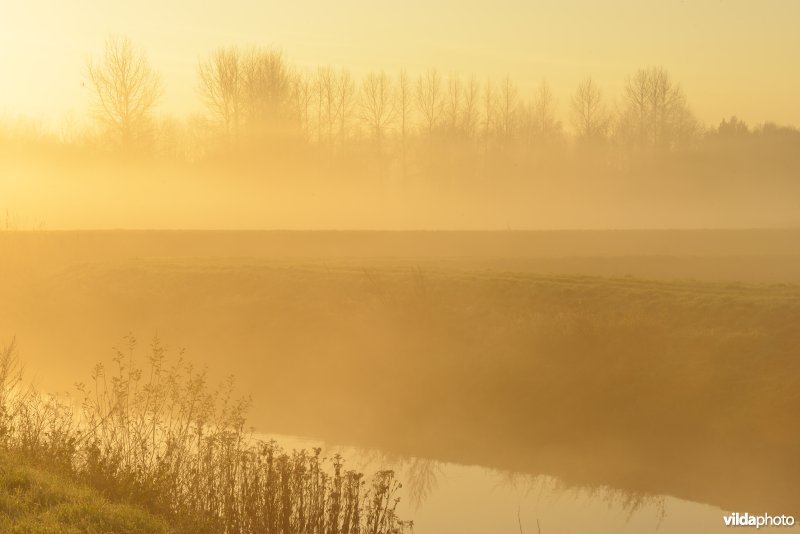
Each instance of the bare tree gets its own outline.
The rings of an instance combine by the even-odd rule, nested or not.
[[[488,143],[496,124],[497,99],[494,86],[491,80],[487,79],[483,95],[484,103],[483,101],[484,112],[483,123],[482,127],[484,140]]]
[[[408,75],[405,70],[401,70],[397,83],[396,108],[398,116],[400,132],[401,152],[401,162],[404,178],[407,173],[407,141],[411,118],[411,90]]]
[[[532,125],[534,137],[541,142],[549,142],[558,132],[561,128],[561,124],[557,121],[555,113],[556,105],[555,99],[547,83],[543,79],[534,96],[532,110]]]
[[[606,137],[609,125],[609,114],[603,98],[602,92],[590,76],[579,84],[571,102],[572,121],[575,129],[577,139],[581,142],[593,144]]]
[[[296,116],[297,115],[301,132],[306,143],[311,140],[311,109],[313,97],[313,84],[310,77],[301,72],[297,72],[293,75],[292,82],[292,97]]]
[[[429,136],[432,136],[434,131],[439,124],[440,118],[442,111],[442,101],[441,78],[436,69],[431,69],[417,80],[416,95],[416,103],[424,122],[424,126],[427,131]]]
[[[362,82],[360,101],[361,118],[367,126],[376,144],[376,149],[380,155],[384,136],[386,130],[394,120],[396,111],[393,99],[393,90],[390,78],[382,71],[378,73],[370,72]]]
[[[495,114],[498,133],[505,143],[510,143],[514,138],[518,124],[519,106],[518,92],[517,88],[507,75],[500,85],[497,97],[495,101]]]
[[[475,76],[471,76],[465,85],[463,95],[463,100],[461,118],[462,129],[467,139],[474,139],[478,127],[479,117],[479,107],[480,89],[478,81]]]
[[[649,117],[648,102],[651,82],[647,70],[641,69],[627,78],[623,96],[625,107],[620,118],[620,125],[618,129],[623,136],[635,139],[636,144],[643,146],[648,144],[648,135]]]
[[[669,149],[690,140],[697,128],[695,119],[688,107],[685,96],[680,86],[673,82],[668,72],[659,66],[639,70],[627,79],[624,94],[624,106],[621,113],[617,132],[630,142],[644,148]]]
[[[242,68],[242,81],[247,123],[251,134],[261,135],[285,131],[297,117],[290,116],[292,108],[290,104],[292,80],[291,72],[281,51],[253,48],[243,57]]]
[[[210,57],[199,64],[198,72],[199,76],[199,90],[203,100],[210,113],[229,141],[236,142],[244,112],[243,75],[242,55],[236,47],[220,48],[211,53]]]
[[[333,140],[333,131],[336,121],[336,90],[335,71],[330,67],[319,67],[317,73],[316,80],[317,104],[317,126],[318,142],[321,146],[324,138],[329,148],[332,148]]]
[[[347,139],[348,130],[353,114],[355,102],[356,88],[355,83],[349,71],[343,68],[335,82],[336,114],[338,119],[339,133],[339,144],[343,150]]]
[[[87,64],[87,77],[93,91],[95,110],[99,119],[107,126],[111,135],[115,136],[118,145],[125,149],[129,149],[140,143],[152,133],[152,111],[163,92],[159,75],[151,68],[144,52],[133,44],[127,37],[109,36],[106,41],[103,55],[97,60],[90,59]]]
[[[443,108],[444,123],[449,136],[454,136],[458,134],[461,126],[461,108],[463,92],[462,83],[457,74],[451,74],[448,79],[446,97]]]

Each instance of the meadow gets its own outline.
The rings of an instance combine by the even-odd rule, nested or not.
[[[16,334],[31,376],[42,390],[66,391],[131,331],[143,342],[157,335],[171,354],[184,347],[186,357],[216,380],[233,374],[236,392],[252,397],[251,421],[257,431],[314,437],[338,443],[375,447],[392,453],[488,467],[522,473],[555,475],[569,485],[614,488],[642,494],[671,495],[728,509],[785,511],[796,502],[800,438],[794,419],[800,405],[796,360],[800,337],[800,263],[793,249],[797,231],[420,233],[195,233],[145,232],[31,233],[0,236],[9,261],[3,265],[1,335]]]

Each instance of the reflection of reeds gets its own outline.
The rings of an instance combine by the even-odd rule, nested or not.
[[[664,496],[647,493],[642,491],[621,489],[598,485],[585,485],[568,484],[555,477],[543,475],[533,475],[510,472],[497,472],[498,478],[498,486],[509,486],[524,496],[535,494],[535,498],[540,501],[546,498],[553,499],[559,499],[563,495],[567,494],[577,500],[583,497],[608,503],[609,508],[618,508],[625,512],[628,522],[636,513],[648,510],[654,511],[659,526],[666,516],[666,504]]]
[[[419,508],[422,504],[438,486],[438,480],[443,472],[440,462],[434,460],[419,458],[413,458],[408,461],[408,466],[405,472],[408,488],[408,493],[415,507]]]
[[[253,441],[244,426],[248,401],[233,399],[231,379],[215,392],[209,389],[205,375],[182,360],[170,364],[160,343],[154,341],[148,368],[139,367],[134,356],[135,340],[129,337],[127,349],[116,353],[112,372],[100,364],[94,369],[91,385],[78,385],[83,398],[79,412],[61,400],[23,388],[14,342],[0,353],[0,443],[3,448],[87,482],[112,498],[133,502],[173,520],[180,530],[191,532],[264,533],[386,534],[403,532],[410,523],[400,521],[396,514],[398,483],[391,470],[379,471],[368,485],[361,473],[345,469],[341,456],[322,458],[320,449],[285,452],[274,442]]]

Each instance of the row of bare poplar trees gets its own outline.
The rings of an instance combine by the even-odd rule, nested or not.
[[[403,160],[411,143],[454,143],[486,148],[544,148],[573,139],[576,145],[601,145],[611,142],[640,149],[674,150],[692,143],[700,129],[687,104],[683,90],[662,67],[641,68],[627,78],[623,93],[612,103],[592,77],[581,82],[568,102],[570,135],[558,118],[558,102],[544,81],[528,96],[508,77],[496,83],[452,74],[445,76],[433,68],[413,78],[405,70],[393,76],[383,71],[370,72],[358,80],[347,70],[327,66],[304,72],[293,67],[282,53],[273,49],[228,47],[215,50],[198,65],[199,91],[205,106],[204,124],[208,126],[218,147],[258,147],[271,140],[292,139],[333,150],[344,150],[356,140],[380,155],[391,151],[402,154]],[[151,68],[143,51],[126,38],[110,37],[101,56],[88,64],[88,77],[93,93],[95,110],[113,144],[128,148],[144,142],[153,133],[154,113],[163,91],[160,75]]]

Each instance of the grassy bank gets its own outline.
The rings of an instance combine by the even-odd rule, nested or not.
[[[151,345],[147,364],[142,365],[135,355],[136,341],[129,336],[124,350],[118,350],[110,366],[96,365],[88,384],[79,384],[80,405],[24,386],[14,341],[0,352],[0,461],[0,514],[21,532],[47,532],[51,527],[96,532],[155,532],[166,529],[167,521],[175,532],[243,534],[257,532],[327,534],[366,532],[373,534],[401,534],[407,526],[395,514],[399,485],[391,471],[380,471],[368,482],[361,473],[346,468],[342,457],[322,458],[320,449],[286,452],[275,443],[253,440],[246,429],[247,400],[233,398],[231,379],[217,389],[209,386],[206,375],[183,360],[170,361],[157,340]],[[19,459],[23,463],[11,468],[9,459]]]
[[[146,511],[140,507],[111,501],[95,489],[83,484],[78,484],[70,477],[42,469],[18,456],[0,452],[0,531],[11,534],[99,534],[104,533],[127,534],[137,534],[141,533],[166,534],[174,531],[167,521]]]

